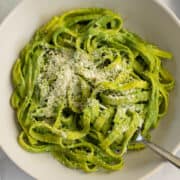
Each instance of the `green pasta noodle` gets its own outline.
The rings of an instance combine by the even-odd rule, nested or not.
[[[156,127],[159,121],[167,113],[169,93],[174,86],[174,79],[167,70],[163,67],[162,59],[171,59],[172,55],[168,52],[161,50],[157,47],[148,43],[135,34],[129,31],[123,27],[123,21],[120,16],[110,10],[98,8],[86,8],[69,11],[59,16],[55,16],[46,24],[41,27],[35,34],[32,39],[21,52],[13,67],[12,74],[12,78],[14,89],[11,99],[12,107],[17,111],[17,117],[21,130],[18,139],[19,144],[27,151],[37,153],[49,152],[60,162],[66,166],[72,168],[81,169],[86,172],[93,172],[101,169],[112,170],[117,170],[123,167],[123,155],[130,150],[136,150],[144,148],[143,144],[135,142],[138,128],[142,128],[142,132],[145,137],[150,137],[150,130]]]

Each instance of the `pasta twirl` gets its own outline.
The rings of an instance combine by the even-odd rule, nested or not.
[[[32,39],[21,52],[19,58],[15,63],[12,72],[14,91],[11,98],[11,103],[17,113],[18,121],[21,127],[21,132],[18,138],[19,143],[25,150],[36,153],[49,152],[59,161],[67,167],[81,169],[87,172],[91,172],[96,171],[102,168],[110,170],[115,170],[120,169],[123,165],[123,155],[129,150],[143,149],[143,145],[135,142],[136,133],[139,127],[142,128],[144,136],[148,137],[150,130],[158,125],[159,119],[167,112],[169,91],[173,88],[174,84],[173,78],[170,74],[163,66],[161,60],[171,58],[171,54],[161,50],[143,40],[123,27],[123,22],[120,16],[107,9],[93,8],[86,9],[76,9],[55,17],[37,31]]]

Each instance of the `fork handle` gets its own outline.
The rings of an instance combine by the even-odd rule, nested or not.
[[[149,141],[144,139],[144,140],[141,141],[146,145],[152,150],[163,158],[167,160],[178,168],[180,168],[180,158],[174,155],[161,147]]]

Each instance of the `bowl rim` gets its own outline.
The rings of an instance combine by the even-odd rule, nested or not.
[[[177,16],[169,6],[163,2],[159,0],[151,0],[152,2],[153,3],[164,10],[166,10],[165,11],[176,25],[180,28],[180,20]],[[12,162],[22,171],[26,174],[35,179],[37,179],[39,178],[34,176],[30,170],[26,169],[20,165],[20,163],[15,161],[13,157],[10,157],[12,156],[8,154],[3,146],[2,142],[0,142],[0,148],[6,155],[11,161]],[[7,22],[9,18],[11,18],[19,7],[28,0],[21,0],[21,1],[17,3],[13,9],[9,12],[7,16],[6,15],[0,24],[0,29],[4,27],[2,26]],[[145,175],[140,178],[142,180],[147,178],[151,176],[156,173],[163,168],[166,163],[169,163],[165,161],[160,161],[158,165],[154,166],[155,167],[151,170]],[[171,152],[174,154],[176,154],[180,149],[180,141],[173,149]]]

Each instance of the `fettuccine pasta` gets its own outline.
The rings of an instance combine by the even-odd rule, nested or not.
[[[149,137],[151,129],[155,128],[162,117],[167,112],[169,92],[174,87],[174,80],[170,73],[163,67],[161,59],[171,59],[172,55],[146,42],[136,35],[123,27],[123,22],[120,16],[109,10],[97,8],[86,8],[73,10],[52,18],[52,20],[43,26],[37,31],[32,39],[21,52],[19,57],[15,63],[12,72],[14,91],[11,98],[11,104],[17,113],[17,117],[21,130],[18,139],[19,144],[27,151],[38,153],[47,152],[51,153],[58,161],[70,168],[82,169],[86,172],[92,172],[100,169],[115,170],[120,169],[123,165],[123,155],[129,150],[137,150],[145,147],[140,143],[135,143],[138,128],[141,128],[144,136]]]

